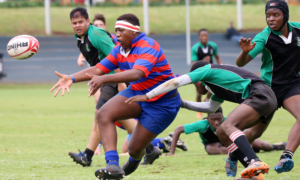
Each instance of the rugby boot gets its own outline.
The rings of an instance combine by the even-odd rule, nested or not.
[[[227,159],[224,159],[226,162],[225,168],[227,176],[230,177],[235,177],[237,172],[237,169],[238,161],[232,161],[230,157],[229,156],[228,154]]]
[[[241,173],[241,177],[248,178],[249,178],[256,175],[260,173],[268,173],[269,169],[269,166],[265,163],[260,161],[256,161],[252,159],[251,162],[248,167],[244,169]]]
[[[85,152],[81,152],[78,148],[79,152],[79,153],[69,152],[69,156],[73,159],[73,161],[83,166],[83,167],[87,167],[91,165],[92,161],[93,160],[89,161],[87,158],[87,156]]]
[[[125,177],[126,176],[132,173],[138,168],[139,164],[139,162],[137,163],[138,162],[133,162],[128,159],[126,163],[124,164],[122,168],[125,173]]]
[[[95,171],[95,175],[98,179],[105,180],[119,180],[124,178],[125,176],[125,174],[122,168],[114,164],[109,164],[104,168],[98,169]]]
[[[273,150],[278,150],[276,151],[281,150],[285,150],[287,143],[288,142],[278,142],[280,143],[276,143],[272,144]]]
[[[160,149],[154,146],[152,153],[146,154],[145,154],[144,158],[144,162],[141,163],[141,165],[144,165],[151,164],[157,159],[158,159],[161,154],[161,153]]]
[[[233,180],[264,180],[264,177],[262,173],[259,174],[254,176],[253,176],[249,178],[239,177],[241,178],[236,178]]]
[[[274,169],[278,174],[283,172],[287,172],[292,170],[294,166],[294,164],[293,160],[287,157],[283,159],[282,159],[275,165]]]

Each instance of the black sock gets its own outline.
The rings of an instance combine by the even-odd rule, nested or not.
[[[149,154],[153,152],[154,145],[151,143],[146,147],[146,154]]]
[[[247,162],[248,165],[251,161],[253,158],[255,161],[259,161],[259,159],[256,155],[253,149],[248,141],[246,137],[242,131],[238,130],[230,135],[230,138],[242,153],[244,157],[243,160],[243,161]],[[238,156],[237,158],[240,160],[240,159]],[[236,155],[237,157],[237,154],[233,154]],[[238,153],[239,155],[241,154],[239,153]]]
[[[230,158],[232,161],[237,161],[238,159],[245,168],[248,166],[248,163],[244,161],[244,158],[245,156],[240,149],[236,149],[235,151],[229,154]]]
[[[87,148],[86,147],[85,152],[87,156],[87,160],[90,161],[91,161],[94,154],[94,151],[91,150]]]
[[[292,159],[294,154],[294,153],[289,150],[284,150],[284,151],[281,156],[280,159],[280,160],[283,159],[288,158]]]

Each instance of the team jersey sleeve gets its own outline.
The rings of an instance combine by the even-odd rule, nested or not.
[[[190,134],[196,132],[202,133],[206,130],[208,125],[208,121],[206,120],[200,120],[194,123],[184,125],[184,133],[186,134]]]
[[[192,48],[191,53],[191,61],[198,61],[198,57],[197,52],[198,47],[196,43]]]
[[[213,48],[214,49],[213,54],[214,56],[218,55],[218,48],[216,43],[212,42],[210,42],[210,44]]]
[[[93,27],[92,33],[91,34],[89,33],[90,40],[93,46],[99,51],[106,56],[108,56],[109,55],[111,51],[114,47],[115,46],[112,40],[109,36],[106,31],[100,28]]]
[[[107,74],[111,71],[118,68],[117,53],[116,47],[117,48],[119,47],[117,46],[111,50],[110,54],[96,65],[96,67],[103,71],[103,72]]]
[[[208,65],[206,65],[195,70],[187,74],[188,75],[189,75],[192,80],[192,83],[195,83],[201,81],[206,81],[210,79],[211,71],[209,63]]]
[[[133,69],[138,69],[144,72],[144,77],[148,77],[148,76],[155,64],[158,59],[158,56],[159,52],[155,49],[159,49],[158,48],[154,49],[155,48],[148,46],[150,47],[146,47],[140,48],[140,49],[137,56],[137,60],[135,62],[133,66]],[[156,42],[155,46],[159,46]]]
[[[222,103],[224,102],[224,100],[218,97],[213,94],[211,97],[211,100],[216,101]]]
[[[300,29],[300,22],[289,22],[291,26],[295,27],[299,29]]]
[[[260,53],[262,52],[265,46],[265,44],[269,34],[268,34],[265,29],[264,31],[256,35],[254,39],[253,38],[252,43],[256,42],[256,44],[254,48],[255,49],[252,49],[249,53],[249,54],[252,58],[253,59]]]

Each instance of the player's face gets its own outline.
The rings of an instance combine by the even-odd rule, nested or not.
[[[209,36],[207,31],[201,31],[199,35],[199,39],[201,43],[201,44],[205,44],[206,45],[208,41],[208,38]]]
[[[131,48],[132,44],[132,41],[135,37],[136,32],[126,29],[122,28],[116,28],[115,30],[116,32],[116,36],[118,41],[122,47],[123,48]]]
[[[209,114],[208,117],[208,121],[214,130],[217,130],[218,126],[219,128],[222,123],[223,119],[223,114],[221,113],[212,113],[214,114]]]
[[[282,25],[284,20],[284,17],[283,13],[280,9],[272,8],[270,9],[268,9],[266,13],[266,18],[268,26],[274,31],[278,31]]]
[[[76,13],[75,13],[73,18],[71,19],[72,27],[75,33],[79,36],[81,36],[85,34],[88,29],[90,22],[90,20],[89,19],[85,19],[83,16],[77,15],[76,17]]]
[[[93,26],[94,25],[100,28],[106,29],[106,24],[104,24],[104,22],[100,20],[96,20],[93,22]]]
[[[195,85],[197,90],[200,94],[205,95],[208,91],[207,90],[201,81],[197,82],[193,84]]]

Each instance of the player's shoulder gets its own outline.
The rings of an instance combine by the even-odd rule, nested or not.
[[[197,48],[201,45],[200,42],[195,43],[192,47],[193,48]]]
[[[289,23],[292,27],[299,28],[300,28],[300,22],[289,22]]]
[[[93,25],[90,25],[89,29],[88,30],[88,34],[89,36],[94,38],[106,36],[110,36],[107,34],[107,31],[101,28],[97,27]]]
[[[135,46],[137,47],[144,48],[148,48],[153,49],[157,51],[161,51],[159,50],[161,49],[159,44],[153,39],[147,36],[143,36],[143,37],[139,39]]]
[[[207,45],[210,45],[214,47],[215,46],[216,46],[218,45],[214,42],[210,41],[206,42],[209,44]]]

